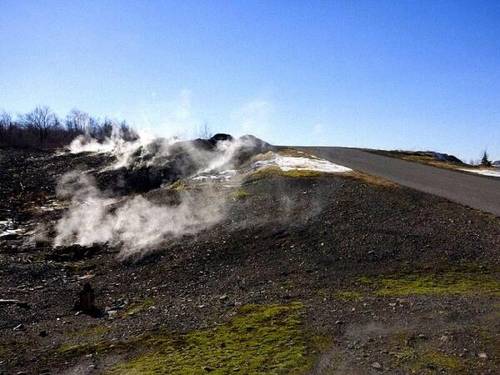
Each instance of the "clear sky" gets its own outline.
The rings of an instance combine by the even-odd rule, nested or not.
[[[13,113],[24,112],[45,103],[62,116],[75,107],[99,116],[109,116],[126,119],[137,127],[146,127],[161,135],[190,132],[205,121],[212,130],[237,134],[252,133],[278,144],[308,144],[358,146],[376,148],[431,149],[455,154],[467,160],[477,159],[486,147],[493,158],[500,159],[500,1],[296,1],[292,0],[236,1],[118,1],[104,0],[86,1],[0,0],[0,108]]]

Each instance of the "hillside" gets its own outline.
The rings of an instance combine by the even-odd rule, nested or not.
[[[124,144],[119,152],[44,152],[10,149],[0,149],[0,348],[0,373],[111,374],[163,373],[318,374],[435,374],[491,374],[500,372],[498,307],[500,299],[500,222],[497,217],[332,164],[295,150],[280,150],[252,137],[237,139],[225,135],[180,144],[162,140],[129,148]]]

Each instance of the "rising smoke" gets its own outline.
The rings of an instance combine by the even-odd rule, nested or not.
[[[205,181],[192,189],[186,189],[176,192],[177,199],[175,203],[158,203],[143,195],[130,196],[117,198],[111,192],[107,193],[98,188],[95,178],[91,175],[76,171],[62,176],[58,186],[58,197],[70,200],[70,207],[56,225],[55,246],[106,244],[120,248],[120,256],[125,257],[143,254],[156,248],[166,241],[188,234],[193,234],[211,227],[225,218],[227,207],[228,191],[215,181]],[[239,139],[227,138],[216,141],[182,142],[166,139],[141,138],[132,142],[125,142],[116,134],[103,142],[80,138],[71,144],[70,149],[73,153],[87,151],[111,153],[117,160],[110,168],[114,169],[125,168],[131,169],[149,167],[160,168],[170,166],[174,160],[182,160],[186,180],[195,181],[197,176],[208,173],[212,175],[228,175],[226,170],[232,170],[239,161],[238,156],[245,150],[255,149],[255,140],[251,137],[243,137]],[[238,177],[233,177],[233,183],[237,185]],[[186,162],[191,168],[185,167]]]
[[[71,197],[71,205],[68,211],[56,225],[57,235],[55,239],[55,246],[74,244],[85,246],[101,243],[107,243],[113,246],[121,246],[121,256],[127,256],[150,250],[167,240],[187,234],[192,234],[209,227],[220,221],[224,217],[225,197],[206,185],[203,190],[195,192],[180,192],[180,202],[175,205],[163,205],[154,203],[143,196],[139,195],[119,201],[108,197],[98,189],[92,176],[74,172],[64,176],[59,186],[59,196]]]

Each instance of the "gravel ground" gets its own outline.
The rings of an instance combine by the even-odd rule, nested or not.
[[[321,374],[435,374],[499,374],[500,219],[440,198],[404,187],[385,185],[366,179],[337,175],[301,175],[270,173],[246,179],[240,187],[221,187],[221,193],[228,196],[225,219],[211,228],[161,244],[140,257],[124,260],[119,257],[120,247],[100,245],[85,249],[75,246],[52,249],[50,228],[64,212],[67,203],[55,197],[55,184],[62,174],[78,167],[90,171],[109,162],[103,155],[61,155],[19,150],[0,150],[0,221],[12,220],[11,229],[22,229],[0,239],[0,373],[96,374],[117,371],[115,367],[125,363],[145,373],[184,373],[176,367],[161,371],[152,365],[129,361],[154,349],[146,337],[166,332],[176,338],[175,350],[191,353],[184,343],[192,333],[211,332],[243,314],[245,306],[285,306],[300,304],[300,335],[311,349],[300,354],[311,362],[303,372]],[[273,367],[269,358],[263,367],[225,367],[225,362],[203,365],[188,373],[290,373],[294,365],[286,358]],[[75,302],[84,284],[90,282],[100,314],[94,317],[74,310]],[[177,191],[165,187],[142,193],[152,201],[171,201]],[[48,228],[48,240],[27,241],[24,232],[42,224]],[[252,356],[263,353],[269,334],[252,338]],[[205,352],[198,352],[199,357],[209,362]],[[295,349],[295,338],[286,344]],[[241,353],[246,342],[241,338]]]

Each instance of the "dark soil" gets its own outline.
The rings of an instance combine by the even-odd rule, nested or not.
[[[17,301],[0,303],[0,373],[10,374],[23,373],[105,373],[115,366],[151,349],[138,338],[165,332],[177,335],[219,326],[240,312],[241,306],[303,303],[302,329],[312,337],[321,337],[321,344],[312,356],[311,373],[326,374],[415,373],[500,374],[499,340],[500,272],[500,219],[427,194],[400,187],[390,187],[347,176],[291,176],[271,174],[248,179],[240,188],[245,192],[228,200],[227,215],[224,221],[198,234],[175,239],[138,258],[123,260],[118,256],[120,249],[102,245],[85,248],[77,246],[54,249],[47,240],[28,241],[29,235],[22,231],[9,237],[0,237],[0,299]],[[49,228],[63,214],[65,203],[55,197],[57,179],[64,173],[76,169],[93,170],[112,161],[104,155],[57,155],[40,152],[5,149],[0,151],[0,220],[13,219],[13,227],[32,229],[42,222]],[[96,307],[104,313],[95,316],[78,312],[74,308],[85,283],[91,284]],[[239,369],[226,370],[221,362],[219,368],[200,367],[200,373],[254,373]],[[174,193],[166,187],[144,193],[159,200]]]

